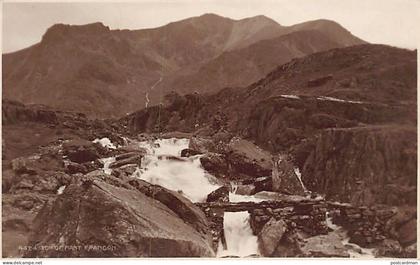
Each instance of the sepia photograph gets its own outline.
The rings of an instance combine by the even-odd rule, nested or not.
[[[3,264],[29,264],[102,261],[124,262],[129,257],[139,262],[153,258],[198,258],[227,263],[233,260],[286,262],[290,257],[299,262],[330,260],[382,260],[404,262],[417,259],[417,175],[417,73],[417,48],[419,40],[420,0],[140,0],[107,2],[97,1],[6,1],[2,2],[2,81],[1,248]]]

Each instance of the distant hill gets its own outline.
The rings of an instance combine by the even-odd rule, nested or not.
[[[321,20],[285,27],[264,16],[235,20],[212,14],[207,14],[175,22],[158,28],[137,30],[111,30],[100,22],[81,26],[57,24],[48,29],[40,43],[19,51],[3,55],[3,97],[29,104],[42,104],[63,110],[82,112],[91,116],[104,118],[122,116],[145,106],[147,100],[150,106],[157,103],[170,91],[185,93],[196,91],[202,93],[213,92],[228,86],[246,86],[260,79],[277,66],[293,58],[300,57],[316,52],[341,47],[365,43],[333,21]]]

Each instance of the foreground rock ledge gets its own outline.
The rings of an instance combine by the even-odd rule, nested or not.
[[[98,180],[91,182],[86,182],[82,185],[71,185],[66,188],[64,193],[55,200],[51,200],[45,205],[36,218],[34,232],[30,237],[29,246],[33,248],[25,253],[25,257],[212,257],[214,253],[210,246],[209,242],[192,227],[187,224],[172,211],[164,205],[150,198],[138,191],[119,188]]]

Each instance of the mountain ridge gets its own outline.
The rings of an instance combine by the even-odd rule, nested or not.
[[[3,54],[3,96],[8,99],[17,100],[27,104],[38,103],[69,111],[80,111],[94,117],[118,117],[141,108],[150,97],[150,105],[160,103],[164,95],[173,90],[188,93],[194,91],[208,92],[215,91],[227,86],[246,86],[264,76],[273,67],[285,62],[284,59],[275,61],[276,46],[271,48],[269,52],[248,50],[245,62],[242,58],[243,49],[262,46],[256,44],[297,32],[311,31],[311,23],[296,28],[283,26],[264,16],[259,16],[236,20],[212,14],[207,14],[170,23],[157,28],[137,30],[112,30],[100,22],[83,25],[71,25],[57,24],[50,27],[43,36],[41,42],[25,49],[13,53]],[[348,39],[340,43],[340,34],[330,34],[331,30],[315,25],[311,34],[322,36],[327,35],[325,45],[320,42],[303,54],[296,48],[303,45],[304,40],[291,39],[288,45],[280,45],[285,52],[287,60],[325,49],[348,46]],[[230,74],[213,77],[221,79],[202,87],[202,82],[180,82],[172,83],[179,76],[196,76],[192,79],[200,79],[200,69],[222,69],[228,66],[242,63],[251,65],[247,74],[238,67]],[[332,27],[356,42],[365,43],[334,24]],[[238,53],[232,57],[239,60],[226,62],[223,58],[232,53]],[[267,65],[263,72],[253,65]],[[263,56],[248,56],[257,52]],[[247,82],[238,82],[242,77]]]

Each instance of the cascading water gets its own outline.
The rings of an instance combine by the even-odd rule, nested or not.
[[[249,213],[245,211],[246,212],[225,212],[224,217],[224,230],[227,248],[228,249],[224,250],[222,245],[220,242],[217,254],[218,257],[231,256],[236,256],[243,257],[258,254],[258,246],[257,237],[253,235],[249,222]]]
[[[252,195],[244,195],[238,194],[236,193],[238,186],[233,182],[230,183],[231,188],[231,192],[229,194],[229,201],[232,202],[260,202],[265,200],[258,198]]]
[[[304,184],[303,183],[301,176],[301,174],[299,168],[294,168],[294,170],[295,174],[299,181],[304,191],[308,191],[307,190]]]
[[[182,150],[188,148],[189,144],[189,139],[180,139],[172,138],[170,139],[160,139],[153,141],[140,142],[139,145],[146,149],[147,153],[142,160],[142,167],[137,169],[133,176],[144,180],[150,183],[159,185],[174,191],[179,192],[194,202],[199,202],[204,201],[208,194],[220,187],[216,182],[215,177],[207,173],[202,167],[200,161],[201,155],[193,156],[186,158],[180,156]],[[259,254],[257,237],[253,235],[249,222],[250,216],[248,212],[224,212],[224,232],[227,249],[224,249],[220,242],[216,256],[221,257],[231,256],[244,257]],[[373,257],[372,249],[361,248],[354,244],[348,242],[349,239],[342,227],[336,226],[331,222],[331,218],[327,215],[326,218],[328,226],[337,233],[343,233],[343,244],[348,246],[351,257]],[[260,202],[268,199],[261,198],[253,196],[236,194],[237,185],[231,183],[232,190],[229,194],[229,198],[230,202]],[[116,159],[113,157],[101,159],[104,164],[104,172],[108,174],[112,171],[108,166]],[[295,173],[305,191],[306,189],[301,180],[299,169],[295,168]],[[65,187],[63,186],[56,192],[61,193]],[[100,144],[107,144],[109,143],[101,140]]]
[[[373,258],[375,257],[374,253],[374,249],[368,248],[363,248],[357,245],[349,242],[350,238],[347,234],[347,231],[343,229],[344,228],[333,223],[332,218],[328,212],[326,214],[326,223],[329,228],[335,233],[342,234],[342,244],[348,248],[348,252],[351,258]]]
[[[101,160],[104,165],[103,169],[104,173],[109,175],[110,173],[111,175],[112,169],[109,168],[110,164],[116,160],[115,157],[107,157],[109,158],[105,158],[101,159]]]
[[[210,175],[201,167],[200,156],[194,156],[187,158],[180,158],[181,150],[188,148],[189,143],[189,139],[180,139],[172,138],[170,139],[160,139],[153,142],[141,142],[139,145],[147,150],[147,154],[142,161],[142,168],[135,172],[136,176],[150,183],[159,185],[174,191],[178,191],[193,202],[199,202],[205,200],[208,194],[221,186],[209,181],[214,177]]]
[[[195,202],[204,201],[208,194],[220,187],[213,181],[214,177],[206,172],[201,166],[200,159],[200,155],[194,156],[187,158],[180,157],[182,150],[188,148],[189,143],[189,139],[181,139],[171,138],[139,143],[139,145],[147,150],[147,154],[142,161],[142,168],[136,171],[135,176],[140,178],[150,183],[160,185],[171,190],[180,192],[186,197]],[[242,257],[258,253],[257,237],[253,235],[249,222],[249,212],[225,212],[224,217],[224,224],[225,236],[227,244],[227,250],[223,250],[223,247],[218,250],[218,256],[238,256]],[[231,202],[252,201],[262,201],[252,196],[239,195],[232,192],[229,196]]]

